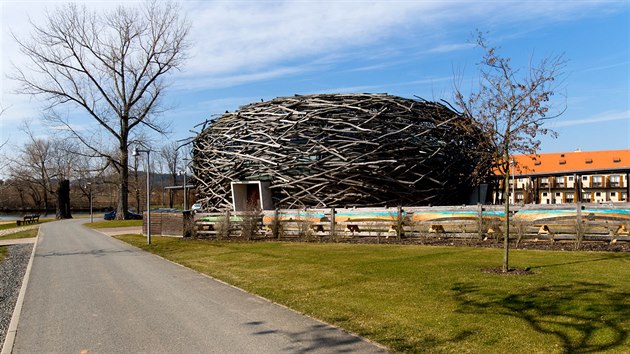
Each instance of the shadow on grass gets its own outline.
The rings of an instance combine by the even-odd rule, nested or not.
[[[551,264],[536,266],[532,266],[531,269],[538,269],[555,267],[567,265],[573,265],[583,263],[590,263],[602,261],[609,261],[612,259],[627,258],[627,255],[623,254],[622,255],[614,254],[609,254],[595,259],[588,259],[584,260],[570,261],[559,263]]]
[[[457,312],[469,314],[487,314],[509,316],[523,320],[536,332],[554,337],[559,343],[564,353],[587,353],[623,349],[628,336],[628,329],[630,325],[630,292],[621,292],[606,284],[586,282],[576,282],[567,284],[550,285],[527,290],[517,289],[508,294],[500,294],[473,284],[457,283],[452,288],[454,299],[458,306]],[[556,340],[549,340],[550,346]]]

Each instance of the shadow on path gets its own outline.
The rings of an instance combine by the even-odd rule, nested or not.
[[[340,337],[336,334],[340,329],[324,324],[312,325],[305,331],[293,332],[271,329],[267,327],[265,321],[252,321],[244,324],[252,327],[254,335],[264,335],[279,334],[290,338],[292,343],[295,343],[295,347],[285,349],[293,353],[308,353],[314,351],[322,351],[322,349],[328,352],[335,353],[353,352],[353,344],[361,342],[361,338],[354,336],[350,336]],[[387,352],[385,349],[382,349],[383,354]]]
[[[65,251],[42,253],[37,253],[35,257],[42,257],[46,258],[50,257],[67,256],[96,256],[98,257],[113,254],[117,254],[140,255],[142,252],[135,250],[107,249],[95,249],[97,250],[81,251]]]

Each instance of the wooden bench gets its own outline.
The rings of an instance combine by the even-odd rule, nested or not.
[[[24,224],[38,223],[40,215],[38,214],[31,214],[29,215],[25,215],[22,220],[17,220],[16,222],[17,226],[20,226]]]
[[[445,233],[445,229],[444,229],[443,225],[439,224],[431,224],[428,230],[429,233]]]

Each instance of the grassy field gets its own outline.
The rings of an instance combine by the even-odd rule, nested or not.
[[[11,233],[7,235],[1,236],[0,235],[0,240],[12,239],[16,239],[27,238],[36,237],[38,232],[38,229],[30,229],[32,230],[28,230],[15,233]],[[2,262],[6,256],[7,251],[7,247],[0,247],[0,262]]]
[[[0,230],[6,230],[16,228],[22,226],[18,226],[15,220],[8,220],[6,221],[1,221],[0,224]],[[39,224],[46,222],[54,221],[56,219],[54,218],[40,218]],[[23,226],[36,225],[38,224],[24,224]]]
[[[120,239],[179,263],[383,344],[396,351],[404,352],[537,353],[565,353],[601,351],[627,353],[630,346],[630,254],[534,251],[512,251],[512,266],[520,268],[530,268],[533,275],[501,275],[485,273],[482,269],[497,267],[501,264],[501,251],[491,249],[411,246],[287,243],[225,243],[154,237],[152,246],[147,246],[143,237],[136,235],[123,235]]]
[[[38,228],[34,228],[36,229],[32,229],[18,232],[9,234],[8,235],[0,236],[0,240],[12,239],[16,239],[27,238],[36,237],[38,232]]]
[[[142,226],[144,220],[105,220],[103,221],[99,221],[91,223],[86,223],[85,226],[96,229],[107,228],[125,227],[138,226]]]

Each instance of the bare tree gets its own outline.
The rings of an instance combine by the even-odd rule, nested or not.
[[[64,127],[96,154],[106,158],[118,174],[119,180],[118,218],[125,218],[128,204],[129,145],[134,143],[137,132],[145,128],[163,134],[169,127],[157,119],[164,109],[160,104],[166,86],[165,75],[182,66],[188,46],[186,39],[190,27],[186,20],[180,16],[178,6],[170,2],[149,1],[138,7],[119,7],[112,11],[100,12],[90,12],[85,8],[72,3],[63,5],[47,15],[46,21],[41,25],[32,23],[33,33],[29,39],[16,38],[22,52],[31,59],[29,65],[20,64],[12,78],[22,83],[19,92],[42,97],[47,100],[50,120]],[[97,128],[87,133],[76,129],[68,117],[57,114],[54,109],[61,105],[70,106],[84,112],[97,123]],[[94,139],[100,132],[114,142],[115,148],[104,146]]]
[[[17,149],[18,154],[11,158],[10,176],[17,184],[27,184],[32,200],[47,213],[50,208],[50,197],[56,193],[62,185],[73,173],[73,167],[76,161],[78,148],[74,141],[66,139],[51,139],[36,137],[30,127],[30,123],[26,122],[21,128],[30,140],[22,147]],[[60,213],[61,204],[57,203],[57,215],[69,215],[69,208],[67,213]],[[70,204],[69,200],[63,202]]]
[[[75,153],[75,159],[72,172],[77,183],[75,183],[75,190],[79,190],[81,195],[86,199],[88,205],[92,203],[95,194],[97,194],[104,190],[103,179],[107,163],[105,160],[96,156],[92,156],[88,151],[84,151],[79,146],[79,150]]]
[[[177,182],[178,168],[178,163],[181,155],[178,144],[176,142],[172,142],[165,145],[161,148],[160,153],[161,158],[165,161],[167,168],[167,172],[170,178],[171,186],[175,186]],[[169,191],[169,207],[173,209],[173,192],[171,188]]]
[[[29,134],[31,140],[19,149],[18,155],[12,159],[9,170],[11,178],[19,184],[26,185],[33,202],[46,213],[50,210],[50,195],[54,194],[51,181],[51,171],[49,168],[51,145],[50,141],[34,137],[32,134]]]
[[[6,109],[0,104],[0,120],[5,113]],[[3,147],[7,144],[8,140],[8,139],[3,142],[0,142],[0,151],[1,151]],[[3,169],[5,166],[6,168],[6,163],[3,161],[4,162],[0,162],[0,169]]]
[[[561,85],[563,72],[566,62],[562,55],[543,58],[537,63],[531,63],[527,70],[513,69],[510,59],[499,55],[496,47],[490,46],[482,33],[477,31],[475,39],[477,44],[484,52],[483,59],[479,65],[480,79],[478,90],[472,93],[466,99],[459,83],[455,83],[454,92],[455,101],[465,114],[477,120],[488,136],[488,141],[492,146],[490,159],[495,163],[496,170],[503,175],[503,202],[505,207],[503,272],[509,271],[509,229],[510,223],[509,194],[510,166],[514,154],[535,154],[541,144],[536,136],[550,133],[556,135],[542,125],[548,120],[560,116],[565,110],[555,108],[551,98]]]

